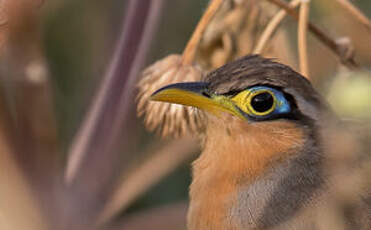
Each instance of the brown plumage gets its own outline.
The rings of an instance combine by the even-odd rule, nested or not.
[[[336,133],[328,131],[335,127],[347,132],[346,127],[338,120],[322,97],[314,90],[309,81],[287,66],[255,55],[248,56],[228,64],[208,74],[201,83],[181,84],[171,85],[154,92],[153,100],[167,101],[209,109],[223,106],[223,112],[217,114],[205,112],[206,122],[203,137],[203,153],[193,164],[193,180],[190,191],[190,205],[188,217],[188,230],[297,229],[324,229],[318,221],[322,211],[329,205],[328,198],[337,195],[331,187],[332,177],[326,168],[331,160],[328,154],[330,146],[325,142],[333,139]],[[371,192],[360,188],[354,196],[354,206],[335,211],[344,214],[344,226],[350,229],[371,229]],[[273,104],[269,99],[258,98],[247,100],[254,109],[262,110],[266,107],[275,106],[273,111],[263,115],[257,115],[246,110],[244,104],[234,98],[242,92],[262,89],[270,91],[279,104]],[[179,93],[182,97],[172,97]],[[287,102],[287,106],[277,107]],[[211,108],[209,103],[214,103]]]

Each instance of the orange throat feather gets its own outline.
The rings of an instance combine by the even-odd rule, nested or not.
[[[188,230],[205,230],[209,229],[216,230],[236,230],[241,229],[238,225],[230,211],[238,202],[237,195],[242,186],[247,186],[255,180],[264,174],[264,172],[275,164],[288,158],[297,152],[296,150],[302,146],[304,141],[304,132],[293,123],[285,121],[257,122],[248,122],[228,114],[223,114],[223,116],[217,118],[209,115],[209,119],[204,142],[204,149],[201,155],[193,164],[193,180],[190,191],[190,197],[191,201],[188,216]]]

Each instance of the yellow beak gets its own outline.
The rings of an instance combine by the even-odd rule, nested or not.
[[[159,101],[173,103],[188,106],[193,106],[211,113],[218,116],[221,112],[226,112],[231,113],[240,117],[244,117],[239,111],[232,101],[228,97],[221,95],[214,95],[209,93],[207,87],[207,83],[201,82],[190,82],[188,83],[178,83],[169,85],[162,88],[153,93],[150,100]]]

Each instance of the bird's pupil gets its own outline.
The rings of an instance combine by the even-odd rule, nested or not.
[[[254,110],[258,112],[265,112],[271,109],[274,103],[274,101],[273,96],[269,93],[265,92],[255,95],[251,100],[251,105]]]

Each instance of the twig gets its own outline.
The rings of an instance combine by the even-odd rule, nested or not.
[[[310,22],[308,22],[308,29],[324,44],[338,56],[341,62],[342,63],[349,68],[357,68],[358,66],[353,57],[354,56],[344,56],[344,53],[340,51],[342,49],[337,42],[328,36],[320,29],[316,26]],[[298,21],[299,20],[299,16],[297,12],[288,5],[285,1],[279,0],[267,0],[270,2],[278,6],[283,9],[285,9],[288,14],[296,20]]]
[[[191,157],[193,153],[195,153],[198,147],[197,143],[194,139],[187,138],[179,140],[174,140],[155,153],[140,166],[124,179],[122,184],[118,186],[110,201],[107,204],[98,221],[98,224],[102,224],[106,222],[116,215],[120,211],[124,210],[126,208],[139,196],[149,189],[148,188],[155,184],[162,178],[167,175],[182,163]],[[153,148],[149,148],[152,153]]]
[[[204,32],[215,14],[224,2],[224,0],[212,0],[210,4],[205,13],[204,13],[197,26],[193,33],[191,38],[187,44],[185,49],[184,50],[183,55],[183,59],[182,63],[185,64],[191,64],[194,60],[196,53],[198,47],[201,41]]]
[[[301,2],[299,18],[298,27],[298,46],[299,58],[300,68],[301,74],[309,79],[309,71],[308,60],[307,39],[307,33],[309,14],[310,0],[302,0]]]
[[[280,24],[287,14],[286,10],[282,9],[272,18],[266,27],[261,36],[259,40],[257,45],[254,50],[253,53],[258,54],[262,53],[264,50],[268,41],[272,36],[272,35],[276,30]],[[301,1],[302,0],[292,0],[290,3],[290,7],[293,9],[298,6]]]
[[[369,30],[371,31],[371,21],[355,6],[348,0],[337,0],[338,3],[353,16],[354,16],[356,20],[357,20]]]

